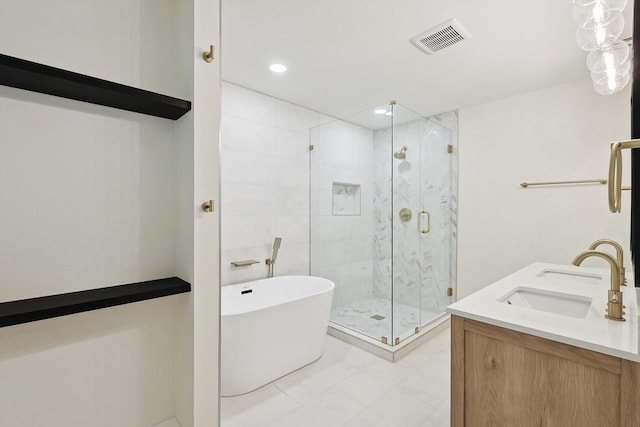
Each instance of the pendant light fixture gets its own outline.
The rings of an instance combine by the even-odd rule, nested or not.
[[[622,12],[628,0],[573,0],[573,17],[578,23],[578,28],[576,32],[576,42],[581,49],[589,52],[587,59],[587,65],[591,73],[594,90],[601,94],[611,94],[622,90],[628,83],[630,79],[629,74],[630,67],[629,50],[627,43],[619,39],[624,28],[624,19]]]

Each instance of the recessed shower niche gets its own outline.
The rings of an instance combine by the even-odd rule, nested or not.
[[[361,215],[361,202],[360,185],[334,182],[332,186],[332,211],[333,215]]]
[[[450,303],[455,281],[455,249],[457,158],[457,114],[449,113],[431,117],[423,117],[407,108],[393,102],[311,128],[309,141],[314,147],[310,154],[310,273],[333,281],[336,285],[330,323],[330,333],[345,334],[365,341],[391,354],[390,359],[398,359],[394,355],[403,342],[411,342],[416,335],[429,330],[446,320],[445,307]],[[417,214],[401,221],[400,211],[404,207]],[[427,227],[426,218],[430,218],[431,228]]]

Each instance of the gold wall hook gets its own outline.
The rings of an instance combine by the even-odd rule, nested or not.
[[[213,200],[210,200],[203,202],[201,206],[203,211],[209,213],[214,211],[214,202]]]
[[[214,57],[214,49],[215,49],[214,45],[210,45],[210,50],[207,52],[203,52],[202,56],[203,56],[204,61],[208,62],[206,63],[210,63],[213,61]]]

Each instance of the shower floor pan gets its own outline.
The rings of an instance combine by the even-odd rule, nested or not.
[[[332,309],[330,319],[329,334],[388,360],[393,361],[397,360],[434,334],[447,327],[449,316],[445,313],[436,313],[425,310],[419,311],[415,308],[396,303],[394,307],[394,338],[390,338],[391,324],[391,302],[384,299],[370,298],[345,306]],[[400,344],[393,346],[389,345],[395,337],[400,338]],[[383,344],[381,340],[382,336],[387,337],[389,344]],[[416,325],[421,325],[419,334],[414,333]]]

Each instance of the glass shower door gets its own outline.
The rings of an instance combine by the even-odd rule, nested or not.
[[[395,344],[419,332],[422,327],[442,315],[450,301],[448,291],[451,281],[451,218],[452,186],[451,171],[452,159],[450,147],[451,143],[451,130],[430,119],[421,118],[417,113],[397,104],[394,109],[392,173],[393,177],[393,222],[393,331]]]
[[[421,327],[441,316],[452,299],[449,295],[452,279],[452,201],[452,131],[433,119],[422,119],[420,132],[421,148],[420,196],[421,206],[418,214],[420,234],[420,257],[421,307]]]
[[[393,113],[392,139],[393,153],[390,159],[392,165],[393,195],[393,281],[392,289],[394,345],[415,334],[421,324],[421,266],[423,262],[421,258],[421,243],[422,237],[419,231],[420,211],[423,206],[421,199],[421,117],[416,113],[396,103]]]

